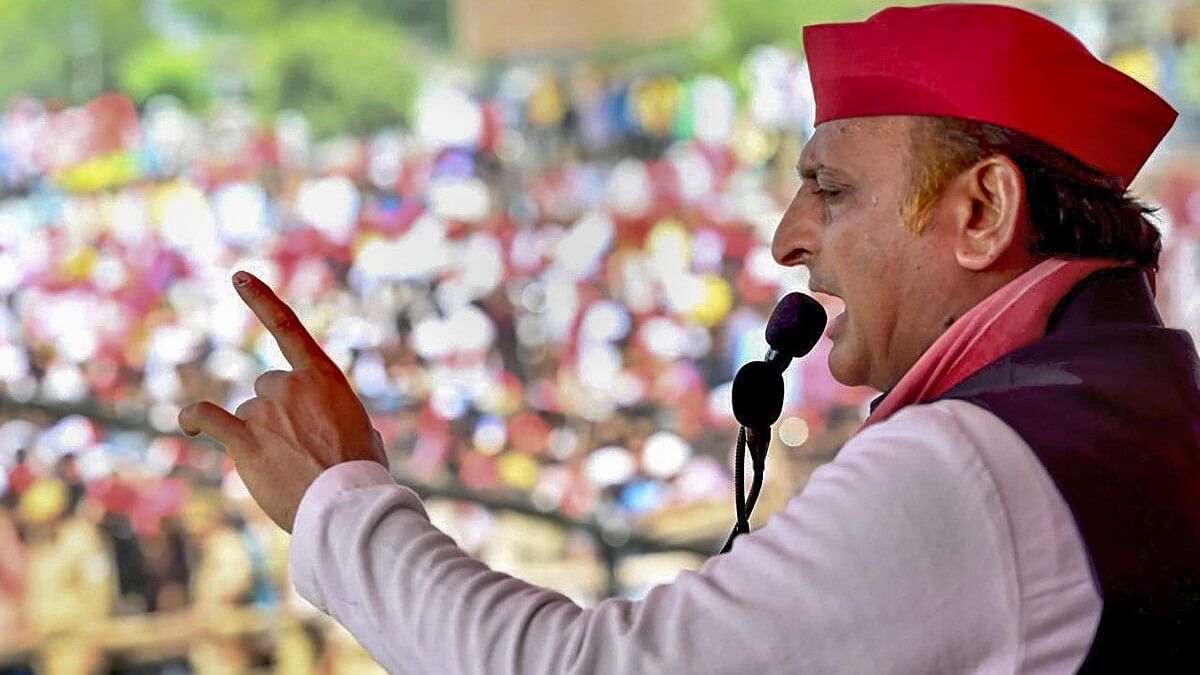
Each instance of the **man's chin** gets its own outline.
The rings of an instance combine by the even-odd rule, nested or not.
[[[863,359],[846,345],[843,341],[835,341],[828,360],[830,371],[834,379],[841,384],[850,387],[865,385],[867,381],[866,370],[863,366]]]

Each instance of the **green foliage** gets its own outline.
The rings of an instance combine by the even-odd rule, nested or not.
[[[755,45],[772,43],[796,47],[801,45],[803,26],[818,23],[862,20],[882,7],[879,0],[824,0],[817,2],[810,0],[773,0],[767,3],[760,0],[715,0],[718,20],[729,32],[728,49],[737,54],[744,54]],[[892,0],[885,4],[919,4],[911,0]]]
[[[446,46],[449,38],[449,0],[175,0],[176,6],[181,10],[195,16],[214,28],[248,34],[271,30],[281,21],[320,9],[355,12],[397,25],[430,44]]]
[[[361,133],[407,121],[418,83],[418,74],[405,33],[396,24],[374,20],[350,8],[333,8],[304,11],[282,21],[272,32],[259,34],[254,40],[254,89],[260,109],[267,114],[291,108],[303,111],[317,136],[342,132]]]
[[[361,11],[366,15],[388,18],[405,28],[408,33],[417,37],[424,42],[436,46],[448,46],[450,35],[450,0],[355,0]]]
[[[43,98],[79,103],[117,86],[121,67],[130,52],[138,48],[152,33],[146,17],[144,3],[139,0],[0,0],[0,62],[5,66],[0,72],[0,102],[18,94],[28,94]]]
[[[881,8],[879,0],[714,0],[714,20],[696,36],[690,48],[692,63],[696,69],[715,73],[736,81],[743,58],[755,45],[774,44],[799,49],[802,45],[802,28],[809,24],[862,20]],[[888,5],[909,5],[920,4],[916,0],[889,0]]]
[[[862,20],[880,8],[880,0],[713,0],[713,18],[700,31],[689,39],[647,47],[608,45],[589,55],[602,64],[636,64],[644,68],[665,70],[684,75],[707,73],[718,75],[732,82],[740,82],[745,55],[757,45],[771,44],[800,49],[802,45],[802,26],[817,23]],[[919,4],[914,0],[889,0],[889,4]]]
[[[174,0],[174,5],[178,10],[199,20],[209,28],[224,32],[249,33],[268,29],[282,18],[289,11],[289,6],[306,8],[316,4],[305,0],[288,3],[283,0]]]
[[[1200,110],[1200,40],[1196,40],[1187,44],[1181,52],[1179,64],[1180,74],[1179,80],[1180,84],[1180,95],[1184,103],[1193,110]]]
[[[418,82],[417,68],[406,28],[408,24],[425,28],[424,34],[443,41],[449,33],[445,26],[447,0],[174,0],[176,8],[199,21],[211,33],[233,35],[248,48],[244,58],[234,60],[221,70],[242,69],[251,84],[251,92],[261,113],[269,117],[286,108],[303,111],[317,136],[343,132],[362,133],[407,120]]]
[[[69,92],[71,55],[63,47],[67,40],[67,29],[59,11],[60,21],[57,26],[41,20],[34,1],[9,0],[0,4],[0,60],[5,64],[4,73],[0,81],[0,99],[6,100],[17,94],[28,94],[40,97],[63,97]],[[50,11],[61,8],[49,6]]]
[[[193,110],[202,110],[211,102],[212,92],[209,76],[210,65],[200,49],[184,50],[160,39],[146,42],[128,57],[121,73],[121,88],[140,105],[156,94],[169,94],[180,100],[187,107]]]
[[[246,49],[190,50],[172,45],[152,29],[147,13],[148,0],[0,0],[0,104],[18,93],[79,104],[105,91],[123,90],[140,103],[157,93],[171,93],[193,109],[203,109],[213,97],[214,83],[224,83],[223,91],[239,90],[238,82],[250,80],[261,111],[270,115],[283,108],[295,108],[307,113],[316,133],[361,132],[406,120],[417,84],[417,69],[404,26],[408,22],[434,40],[446,40],[446,0],[171,0],[175,19],[190,20],[206,38],[201,44],[214,45],[213,37],[228,36],[223,44]]]

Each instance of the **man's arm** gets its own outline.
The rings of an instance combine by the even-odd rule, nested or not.
[[[1078,665],[1094,633],[1100,606],[1079,534],[1060,495],[1028,447],[1010,428],[984,410],[956,400],[912,407],[861,434],[762,530],[740,538],[735,549],[635,602],[612,600],[585,611],[561,596],[493,572],[468,556],[426,520],[418,499],[389,478],[381,440],[348,382],[290,309],[261,281],[241,271],[234,276],[236,290],[275,338],[293,371],[269,371],[255,380],[255,396],[231,414],[210,401],[183,408],[179,425],[189,435],[206,433],[224,445],[255,500],[278,525],[291,533],[302,505],[305,513],[294,540],[293,571],[300,591],[346,624],[383,664],[398,672],[661,672],[716,673],[758,668],[773,672],[1065,672]]]
[[[610,600],[584,610],[563,596],[493,571],[467,555],[428,521],[417,495],[392,480],[384,466],[369,462],[346,463],[324,472],[303,498],[295,524],[291,570],[299,592],[344,624],[385,668],[398,673],[702,673],[767,672],[923,673],[1015,672],[1018,658],[1020,599],[1012,535],[991,477],[950,413],[924,405],[864,432],[843,449],[836,461],[816,471],[806,489],[763,528],[739,539],[732,553],[712,558],[696,572],[684,572],[674,583],[655,587],[642,601]]]

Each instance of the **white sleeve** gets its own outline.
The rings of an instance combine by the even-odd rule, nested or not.
[[[911,408],[853,438],[833,462],[816,471],[804,491],[761,529],[739,539],[732,553],[711,558],[696,572],[683,572],[675,582],[654,588],[640,601],[612,599],[585,610],[561,595],[488,569],[430,524],[415,493],[394,483],[382,466],[360,461],[325,471],[305,495],[296,520],[290,560],[298,592],[345,625],[381,664],[394,673],[724,673],[749,672],[876,673],[1013,673],[1021,669],[1022,602],[1013,534],[992,474],[950,408],[937,404]],[[1029,454],[1028,447],[996,419],[1019,445],[1011,450]]]

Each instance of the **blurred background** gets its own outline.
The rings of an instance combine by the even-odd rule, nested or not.
[[[234,268],[251,269],[279,290],[354,382],[388,445],[394,473],[426,497],[431,516],[467,550],[497,568],[559,590],[586,606],[610,596],[636,597],[717,551],[732,522],[730,381],[740,364],[763,356],[765,321],[779,296],[806,287],[804,272],[776,267],[767,251],[772,229],[798,182],[793,167],[814,115],[799,30],[807,23],[863,19],[882,5],[870,0],[291,0],[6,0],[0,3],[0,565],[0,673],[339,673],[379,671],[351,638],[296,596],[286,580],[287,537],[255,507],[220,448],[178,436],[174,420],[182,404],[207,398],[231,408],[250,396],[254,377],[285,362],[228,284]],[[1168,322],[1200,331],[1200,3],[1193,0],[1055,0],[1020,3],[1069,27],[1098,55],[1162,94],[1181,112],[1180,121],[1133,186],[1158,212],[1166,243],[1158,294]],[[872,391],[841,388],[827,373],[827,342],[788,372],[788,399],[773,442],[759,523],[784,504],[859,426]]]

